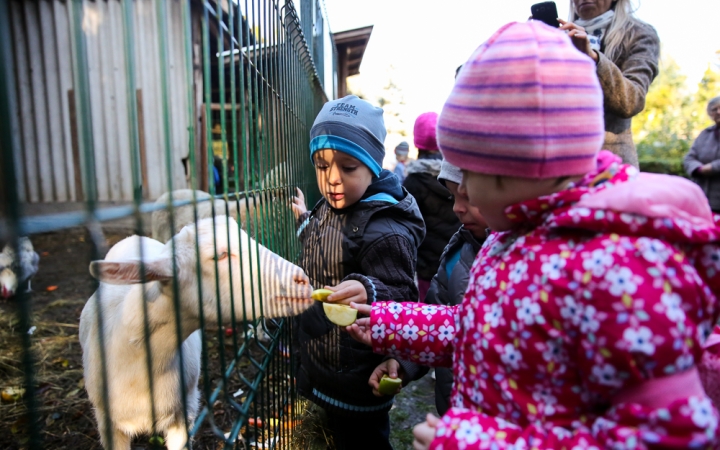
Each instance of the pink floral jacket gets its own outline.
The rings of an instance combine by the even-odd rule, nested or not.
[[[651,390],[650,401],[635,402],[626,394],[635,387],[651,385],[650,380],[665,380],[680,373],[696,380],[694,365],[701,357],[702,345],[717,318],[716,292],[720,292],[720,248],[714,244],[720,236],[701,191],[698,195],[692,182],[674,177],[639,175],[634,168],[613,161],[578,187],[509,207],[506,212],[521,231],[492,234],[476,258],[463,304],[453,307],[412,303],[374,302],[371,318],[373,350],[429,365],[454,367],[453,407],[441,420],[431,449],[582,449],[711,448],[718,443],[718,413],[700,388],[685,388],[683,383],[657,388],[657,397]],[[670,394],[672,402],[661,400]]]

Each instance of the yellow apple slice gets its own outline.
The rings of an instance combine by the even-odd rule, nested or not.
[[[327,300],[327,297],[333,293],[334,292],[327,289],[316,289],[311,293],[311,297],[315,300],[323,302]]]
[[[335,324],[339,326],[347,326],[353,324],[357,317],[357,310],[345,305],[329,303],[323,303],[323,309],[328,319]]]
[[[397,394],[398,390],[402,384],[402,378],[391,378],[386,374],[380,379],[378,390],[380,394],[385,395],[393,395]]]

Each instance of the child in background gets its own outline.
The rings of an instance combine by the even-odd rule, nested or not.
[[[471,267],[487,235],[487,224],[477,208],[469,204],[467,196],[458,190],[462,180],[462,174],[459,168],[451,164],[447,161],[443,161],[438,180],[444,184],[453,196],[454,200],[453,210],[462,224],[461,228],[452,237],[442,256],[438,272],[433,279],[425,299],[425,303],[454,306],[461,303],[467,288]],[[437,411],[441,416],[445,414],[449,408],[449,402],[453,381],[453,376],[451,368],[439,367],[435,370],[436,381],[435,388],[435,399]]]
[[[372,345],[375,351],[438,366],[452,365],[455,376],[451,408],[441,420],[432,416],[414,429],[416,449],[536,448],[540,449],[657,448],[713,448],[718,445],[718,413],[704,392],[696,370],[704,342],[718,317],[717,295],[720,291],[720,232],[700,189],[687,179],[639,172],[609,152],[598,152],[604,138],[602,92],[592,60],[576,53],[567,35],[538,22],[507,24],[478,48],[463,68],[438,120],[438,141],[446,159],[464,170],[459,192],[465,193],[493,230],[475,260],[464,301],[456,307],[391,302],[355,307],[371,315],[348,328],[354,337]]]
[[[397,162],[393,172],[398,178],[402,184],[406,176],[406,161],[408,160],[409,146],[407,142],[401,141],[395,148],[395,154]]]
[[[460,229],[451,238],[441,257],[438,272],[433,278],[425,299],[427,304],[455,305],[460,304],[467,288],[471,267],[479,250],[486,237],[487,225],[477,208],[469,204],[467,196],[458,192],[462,177],[460,169],[443,160],[438,180],[445,185],[454,198],[453,210],[462,225]],[[449,368],[440,367],[436,369],[435,397],[436,407],[439,414],[444,415],[449,408],[449,400],[453,383],[453,373]],[[405,382],[410,381],[404,372],[401,363],[392,357],[377,367],[369,381],[375,395],[380,395],[378,391],[379,381],[385,373],[392,378],[401,377]],[[421,370],[416,377],[426,372]]]
[[[325,103],[311,129],[310,155],[316,171],[318,187],[323,197],[310,212],[306,210],[303,193],[297,188],[298,196],[293,199],[293,207],[300,224],[298,233],[303,245],[300,263],[315,287],[325,287],[335,292],[326,300],[339,303],[372,303],[378,300],[417,298],[417,290],[413,279],[417,249],[425,234],[424,224],[414,198],[405,191],[392,173],[381,168],[385,152],[383,143],[386,135],[382,110],[355,96]],[[328,321],[321,303],[317,303],[297,318],[295,330],[300,365],[297,375],[297,386],[301,394],[326,410],[336,449],[389,449],[389,411],[394,399],[375,397],[367,383],[370,373],[384,359],[369,348],[356,342],[341,328]],[[408,366],[404,369],[410,373],[418,369]]]
[[[441,254],[451,238],[461,225],[452,211],[453,203],[450,193],[437,179],[441,167],[442,157],[437,144],[436,131],[437,113],[428,112],[420,115],[416,120],[414,126],[414,143],[418,150],[418,158],[408,164],[406,171],[407,175],[403,185],[416,200],[426,225],[427,236],[418,250],[417,271],[417,277],[419,293],[419,301],[423,302],[433,276],[437,273]]]

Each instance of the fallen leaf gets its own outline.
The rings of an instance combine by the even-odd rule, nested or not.
[[[77,395],[76,394],[80,391],[79,389],[75,389],[71,391],[64,397],[67,398]]]
[[[41,256],[44,257],[49,256],[50,254],[49,252],[45,251],[43,252],[41,252]]]
[[[51,285],[53,286],[48,286],[46,289],[46,291],[50,292],[54,291],[58,289],[58,286],[56,285]]]
[[[23,396],[25,392],[25,388],[15,387],[5,387],[0,394],[0,396],[4,402],[11,403],[19,401]]]
[[[261,428],[263,427],[263,423],[262,419],[258,418],[249,418],[247,422],[249,427],[250,426],[253,427],[257,427]]]

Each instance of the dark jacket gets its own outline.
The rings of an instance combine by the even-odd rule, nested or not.
[[[467,288],[471,266],[484,241],[478,242],[471,232],[463,227],[453,236],[443,253],[438,271],[432,281],[424,303],[447,305],[456,305],[461,303]],[[449,408],[449,402],[453,381],[453,374],[452,369],[439,367],[434,370],[436,375],[435,394],[435,399],[438,412],[442,417]],[[448,270],[451,262],[455,263],[448,277]]]
[[[660,43],[657,33],[651,25],[636,21],[630,32],[626,36],[622,53],[614,60],[610,60],[604,53],[604,46],[598,54],[597,73],[604,95],[605,141],[602,147],[620,156],[624,162],[638,167],[638,157],[632,138],[631,122],[633,117],[644,109],[646,95],[650,85],[658,73],[658,64],[660,49]]]
[[[379,300],[417,301],[418,292],[413,280],[417,249],[425,234],[424,224],[415,200],[401,186],[396,176],[384,169],[357,204],[341,210],[332,209],[324,198],[308,213],[300,217],[301,224],[298,233],[303,245],[300,265],[306,272],[315,288],[333,286],[350,279],[358,280],[365,286],[369,303]],[[371,373],[385,358],[381,355],[374,354],[370,348],[352,339],[344,330],[328,321],[324,313],[322,305],[319,301],[295,320],[296,344],[300,365],[297,376],[299,393],[333,413],[354,414],[388,411],[392,403],[392,397],[375,397],[368,383]],[[410,363],[403,363],[404,369],[412,374],[418,368]]]
[[[694,142],[689,152],[684,158],[683,164],[686,171],[703,190],[708,199],[711,209],[716,212],[720,211],[720,141],[716,136],[717,124],[707,128],[700,133]],[[712,163],[712,172],[705,175],[700,175],[694,172],[703,165],[708,163]]]
[[[402,185],[415,197],[425,223],[427,234],[418,251],[417,264],[417,270],[418,278],[429,280],[437,273],[441,254],[452,236],[460,228],[460,223],[453,211],[453,202],[452,195],[437,179],[442,161],[430,159],[419,159],[407,164],[407,177]]]

